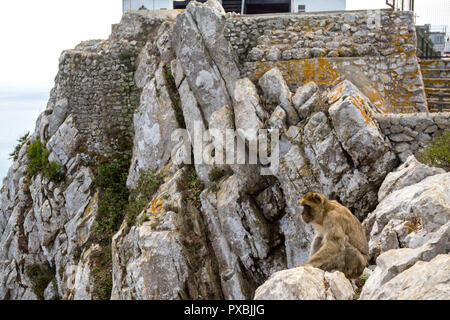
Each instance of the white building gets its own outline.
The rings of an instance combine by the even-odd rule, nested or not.
[[[346,0],[222,0],[223,5],[225,10],[229,11],[249,13],[289,12],[309,12],[346,10]],[[163,9],[184,8],[190,0],[123,0],[123,11],[144,9],[153,10]]]
[[[130,10],[138,10],[142,8],[149,9],[149,10],[164,9],[172,9],[173,7],[173,1],[171,0],[123,0],[123,10],[124,12]]]
[[[293,12],[310,12],[331,11],[340,11],[346,10],[346,0],[294,0],[294,5]]]

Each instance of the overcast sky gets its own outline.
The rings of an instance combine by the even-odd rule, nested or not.
[[[59,56],[62,50],[72,48],[81,41],[90,39],[107,38],[110,33],[111,25],[120,21],[122,6],[122,0],[1,0],[0,5],[0,38],[2,42],[0,53],[0,88],[10,87],[31,90],[49,90],[53,85],[53,80],[56,74]],[[450,13],[450,0],[416,0],[416,9],[427,10],[437,9],[438,13],[448,20]],[[386,7],[385,0],[347,0],[347,9],[380,8]],[[443,7],[443,3],[449,4]]]
[[[111,24],[119,22],[122,14],[122,0],[0,0],[0,37],[1,41],[0,60],[0,87],[10,87],[29,88],[39,90],[47,90],[53,86],[53,81],[57,71],[58,59],[62,50],[72,48],[83,40],[107,38],[111,30]]]

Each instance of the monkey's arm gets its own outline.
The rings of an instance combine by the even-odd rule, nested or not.
[[[337,259],[344,258],[343,252],[345,249],[345,234],[340,226],[333,223],[324,224],[324,229],[328,231],[323,239],[323,243],[319,250],[314,254],[312,256],[306,265],[307,265],[319,268],[326,265],[330,264],[334,264],[338,263]]]
[[[323,238],[319,236],[316,236],[312,244],[310,254],[310,258],[321,248],[322,244],[322,242]]]

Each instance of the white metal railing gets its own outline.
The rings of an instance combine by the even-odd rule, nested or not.
[[[414,0],[386,0],[386,4],[388,5],[395,10],[408,11],[414,11]]]

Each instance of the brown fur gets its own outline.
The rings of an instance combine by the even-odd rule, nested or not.
[[[324,195],[317,193],[308,193],[300,203],[304,208],[302,215],[303,220],[307,223],[311,223],[315,228],[316,234],[311,248],[310,259],[305,265],[312,266],[327,271],[331,271],[338,270],[342,272],[349,278],[356,278],[361,275],[368,262],[368,246],[364,230],[357,218],[345,207],[336,201],[328,201]]]

